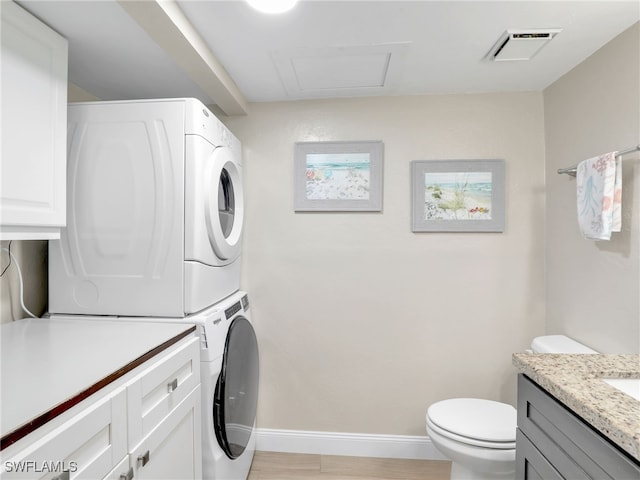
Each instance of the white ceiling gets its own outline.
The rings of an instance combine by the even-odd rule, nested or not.
[[[394,87],[384,94],[409,94],[541,90],[558,78],[639,19],[639,2],[591,1],[582,2],[536,1],[409,1],[304,1],[282,17],[268,17],[253,11],[242,2],[200,2],[178,1],[196,28],[204,35],[215,54],[250,101],[270,101],[290,98],[279,76],[273,57],[293,49],[308,49],[310,55],[314,49],[330,47],[347,47],[402,43],[408,44],[406,54],[398,66],[400,75]],[[483,60],[485,56],[504,31],[510,28],[555,28],[564,30],[530,62],[497,63]],[[358,90],[348,89],[344,94],[358,95]],[[320,92],[315,92],[305,96],[314,97],[323,96]],[[366,95],[376,94],[368,88]]]
[[[624,30],[640,20],[639,0],[537,1],[349,1],[303,0],[290,12],[275,17],[256,12],[242,0],[177,0],[178,5],[248,101],[255,102],[350,96],[400,95],[542,90]],[[115,0],[91,1],[24,0],[18,2],[70,40],[69,80],[101,99],[113,99],[194,96],[211,105],[218,102],[167,52]],[[529,62],[492,62],[485,56],[507,29],[541,29],[560,28],[560,33]]]

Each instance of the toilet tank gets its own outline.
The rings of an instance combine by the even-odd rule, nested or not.
[[[532,342],[531,347],[534,353],[555,353],[578,354],[596,354],[599,353],[582,344],[570,338],[563,335],[548,335],[534,338]]]

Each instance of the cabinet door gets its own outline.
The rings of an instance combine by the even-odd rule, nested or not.
[[[0,10],[2,19],[1,30],[1,96],[2,100],[0,128],[2,132],[0,173],[0,239],[44,239],[59,238],[59,229],[66,224],[66,137],[67,79],[68,46],[66,40],[12,1],[3,1]]]
[[[518,428],[517,433],[516,468],[516,479],[521,480],[563,480],[563,478],[549,462],[533,445],[522,432]]]
[[[102,480],[133,480],[133,469],[130,463],[130,456],[126,455],[122,460],[110,473],[105,476]]]
[[[134,478],[139,480],[148,479],[197,479],[202,477],[201,434],[201,418],[200,411],[201,399],[200,384],[144,439],[131,453],[131,460],[134,470]]]
[[[5,480],[12,479],[49,479],[54,478],[74,480],[79,479],[93,480],[104,477],[127,454],[126,431],[126,391],[123,389],[97,402],[56,429],[41,437],[32,441],[28,446],[9,459],[3,458],[1,479]]]

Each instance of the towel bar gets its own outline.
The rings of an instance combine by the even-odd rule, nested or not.
[[[558,169],[557,172],[559,174],[567,174],[576,177],[577,167],[578,166],[568,167],[569,168]],[[640,151],[640,145],[620,151],[616,155],[616,157],[620,157],[624,155],[638,151]]]

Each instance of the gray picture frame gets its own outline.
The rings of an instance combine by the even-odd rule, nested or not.
[[[327,142],[296,142],[294,148],[294,210],[298,212],[326,211],[351,212],[373,212],[382,210],[383,171],[383,141],[329,141]]]
[[[412,232],[503,232],[505,227],[505,161],[500,159],[482,159],[478,160],[420,160],[411,162],[412,192]]]

